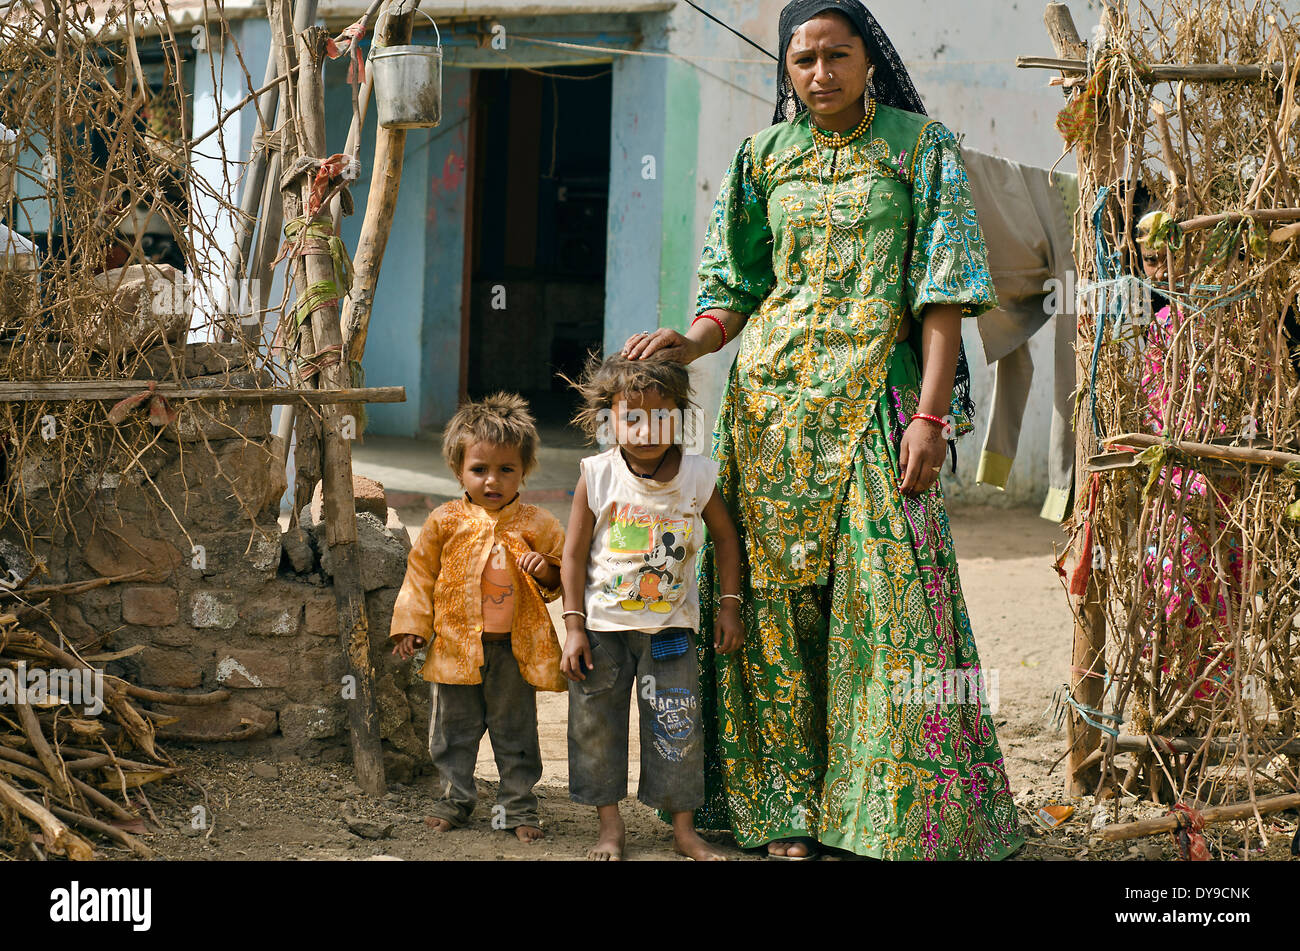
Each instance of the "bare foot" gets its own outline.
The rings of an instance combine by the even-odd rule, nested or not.
[[[616,804],[598,807],[599,828],[597,841],[587,853],[586,858],[593,861],[621,861],[625,845],[626,829]]]
[[[684,829],[674,828],[674,840],[675,850],[680,854],[697,861],[727,861],[727,856],[719,851],[706,841],[690,826]]]
[[[513,830],[520,841],[527,843],[531,843],[539,840],[544,837],[544,833],[539,827],[524,825],[519,825]]]
[[[425,823],[428,828],[435,832],[445,832],[450,831],[453,827],[449,820],[437,817],[425,817]]]

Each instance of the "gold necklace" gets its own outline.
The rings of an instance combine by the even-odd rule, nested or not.
[[[874,98],[868,101],[864,117],[853,129],[846,133],[828,132],[819,128],[810,118],[809,127],[815,142],[821,148],[837,149],[861,136],[870,127],[876,111],[876,102]]]

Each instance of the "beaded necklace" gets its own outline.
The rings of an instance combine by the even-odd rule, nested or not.
[[[864,117],[853,129],[846,133],[828,132],[817,127],[810,117],[809,127],[816,145],[821,148],[837,149],[859,137],[870,127],[876,111],[876,100],[873,98],[868,100]]]

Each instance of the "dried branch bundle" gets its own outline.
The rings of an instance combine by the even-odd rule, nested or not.
[[[51,854],[74,859],[93,859],[93,845],[71,827],[101,833],[139,857],[150,857],[153,852],[130,832],[143,830],[143,787],[181,773],[157,746],[155,725],[166,718],[136,706],[131,694],[142,691],[146,700],[175,703],[179,697],[134,687],[84,661],[73,648],[62,648],[18,623],[13,613],[0,617],[0,841],[18,847],[31,843]],[[225,691],[213,695],[184,697],[188,702],[224,700]]]
[[[1114,6],[1100,45],[1090,52],[1090,82],[1075,84],[1068,125],[1082,134],[1077,257],[1081,285],[1095,284],[1080,302],[1080,401],[1075,430],[1101,442],[1140,432],[1150,444],[1137,468],[1099,465],[1070,525],[1091,568],[1106,624],[1105,666],[1079,673],[1105,682],[1104,702],[1090,714],[1107,728],[1149,738],[1124,771],[1115,739],[1103,736],[1101,791],[1144,788],[1153,798],[1202,803],[1229,802],[1300,790],[1300,757],[1277,750],[1296,739],[1300,696],[1300,530],[1295,453],[1300,450],[1300,319],[1300,242],[1285,229],[1270,232],[1261,222],[1293,217],[1300,197],[1300,61],[1300,19],[1275,0],[1246,5],[1218,0],[1143,0]],[[1243,82],[1149,82],[1142,64],[1281,63],[1278,71]],[[1157,251],[1165,272],[1135,293],[1127,278],[1145,274],[1135,225],[1148,210],[1164,211],[1169,221],[1146,250]],[[1177,749],[1161,739],[1183,737]]]

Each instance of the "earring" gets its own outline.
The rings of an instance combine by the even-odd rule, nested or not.
[[[876,92],[874,84],[874,79],[875,67],[873,63],[868,69],[866,85],[866,99],[872,99],[876,98]]]

